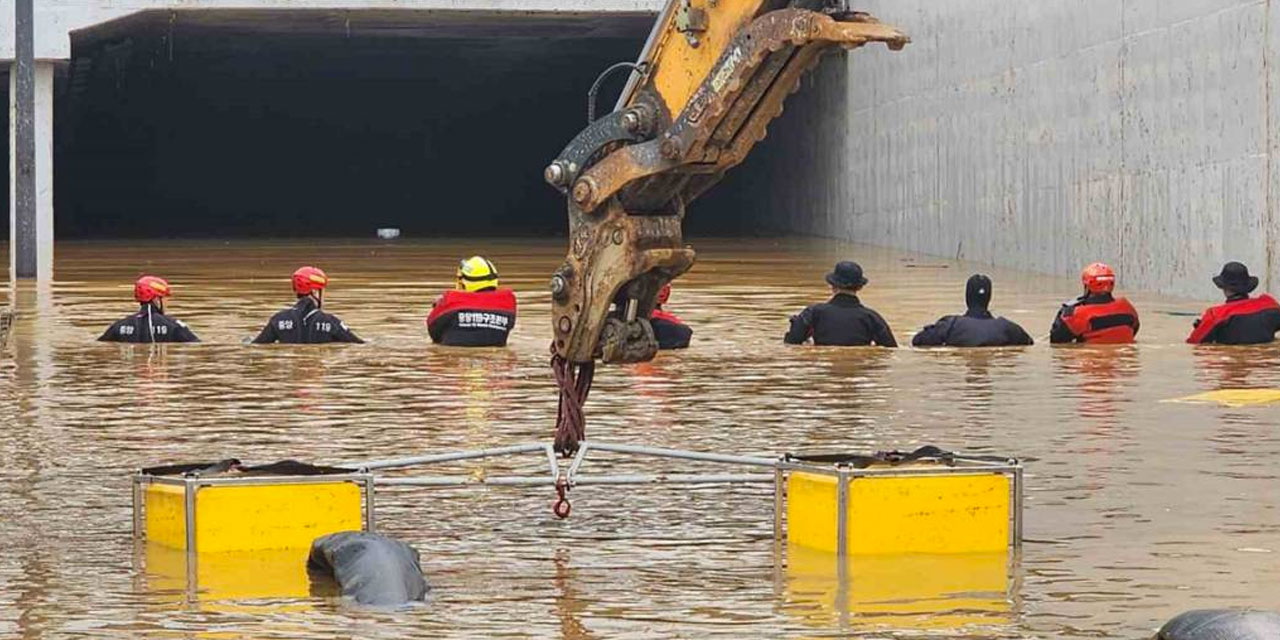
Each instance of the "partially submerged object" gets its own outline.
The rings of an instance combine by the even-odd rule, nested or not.
[[[291,460],[260,466],[247,466],[232,458],[223,461],[159,466],[140,470],[133,479],[134,535],[170,547],[199,553],[272,549],[308,548],[315,536],[372,526],[372,475],[347,468],[316,466]]]
[[[1280,612],[1222,609],[1204,609],[1188,611],[1178,615],[1165,624],[1156,635],[1156,640],[1275,640],[1280,637]]]
[[[404,542],[371,532],[348,531],[326,535],[313,541],[307,565],[310,574],[331,578],[337,583],[343,596],[365,605],[388,606],[424,600],[429,588],[423,576],[418,552]]]
[[[1268,405],[1280,402],[1280,389],[1263,388],[1265,389],[1223,389],[1205,392],[1166,401],[1193,404],[1215,404],[1229,408]]]

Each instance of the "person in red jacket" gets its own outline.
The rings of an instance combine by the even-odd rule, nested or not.
[[[1113,297],[1116,276],[1111,267],[1102,263],[1092,263],[1083,270],[1081,276],[1084,292],[1082,296],[1062,306],[1054,320],[1050,334],[1050,342],[1054,344],[1076,342],[1114,344],[1133,343],[1139,328],[1138,312],[1127,299]]]
[[[1265,294],[1250,299],[1249,294],[1258,287],[1259,278],[1250,275],[1246,266],[1238,262],[1227,262],[1219,274],[1212,279],[1214,284],[1222,290],[1227,299],[1224,303],[1210,308],[1195,322],[1193,331],[1186,341],[1192,344],[1212,343],[1227,344],[1256,344],[1272,342],[1280,326],[1280,305],[1271,295]]]
[[[669,282],[660,289],[657,299],[657,305],[649,319],[660,349],[683,349],[688,347],[693,333],[692,329],[674,314],[663,309],[671,294],[671,286]]]
[[[481,256],[474,256],[461,261],[458,270],[455,290],[447,291],[436,300],[426,321],[430,337],[433,342],[451,346],[505,346],[510,332],[515,327],[517,308],[516,298],[511,290],[499,288],[498,272],[492,262]]]

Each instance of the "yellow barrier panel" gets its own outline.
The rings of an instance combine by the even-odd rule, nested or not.
[[[254,550],[307,548],[315,538],[339,531],[359,530],[363,528],[361,487],[350,481],[292,483],[283,478],[279,483],[259,482],[251,484],[218,484],[195,487],[194,511],[196,550],[201,553]],[[186,487],[182,484],[153,483],[145,487],[145,527],[147,540],[178,549],[186,549]]]
[[[1011,476],[1000,473],[977,473],[958,469],[951,474],[868,476],[849,477],[846,511],[847,553],[857,555],[915,553],[943,554],[1005,551],[1010,544],[1011,504]],[[787,540],[794,544],[829,553],[837,552],[838,499],[837,477],[792,470],[787,481]],[[937,465],[919,465],[920,469],[938,469]],[[903,465],[895,470],[909,472],[911,466]]]
[[[1008,552],[949,554],[873,555],[845,557],[846,574],[842,583],[837,560],[829,553],[791,544],[787,550],[785,611],[810,626],[829,628],[838,621],[854,632],[903,630],[916,631],[938,631],[1009,625],[1014,622]]]

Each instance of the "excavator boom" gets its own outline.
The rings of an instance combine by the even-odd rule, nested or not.
[[[567,197],[570,247],[565,261],[552,277],[553,363],[562,392],[556,446],[568,453],[583,434],[581,405],[589,391],[594,362],[636,362],[650,360],[658,349],[649,321],[659,289],[691,268],[696,254],[683,243],[681,226],[687,205],[721,179],[726,171],[744,160],[805,74],[827,51],[880,41],[896,51],[910,41],[904,34],[834,0],[669,0],[649,38],[615,110],[587,125],[545,170],[545,179]]]

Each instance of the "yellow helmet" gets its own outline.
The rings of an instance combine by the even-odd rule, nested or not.
[[[461,261],[457,273],[457,289],[472,292],[484,289],[498,287],[498,273],[492,262],[482,256],[473,256]]]

